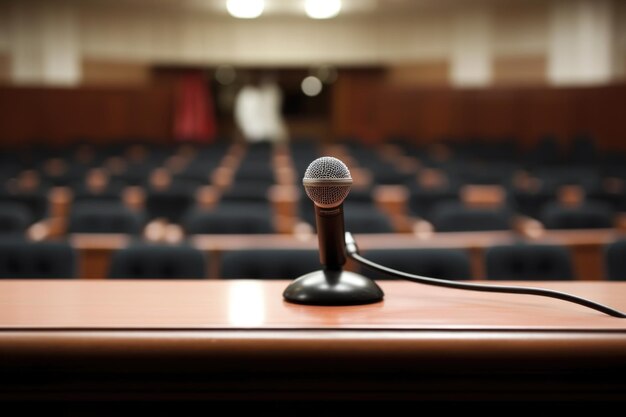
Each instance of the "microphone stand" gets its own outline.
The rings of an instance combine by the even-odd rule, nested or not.
[[[347,258],[346,248],[343,203],[338,206],[330,208],[322,208],[315,205],[316,219],[320,259],[323,269],[306,274],[293,281],[283,292],[283,296],[287,301],[298,304],[329,306],[342,306],[368,304],[382,301],[384,294],[378,285],[371,279],[356,273],[342,270]]]

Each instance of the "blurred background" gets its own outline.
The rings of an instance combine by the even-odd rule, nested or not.
[[[133,138],[165,142],[174,136],[176,93],[182,78],[191,72],[201,75],[198,87],[215,108],[210,116],[219,136],[231,136],[234,128],[232,111],[234,96],[251,75],[270,72],[284,92],[283,108],[290,130],[295,136],[314,134],[327,141],[355,135],[369,141],[382,141],[391,135],[407,135],[420,142],[450,137],[516,138],[527,144],[548,133],[563,141],[580,132],[591,135],[604,146],[619,146],[625,133],[620,115],[624,100],[623,80],[626,57],[626,4],[608,0],[537,1],[531,0],[353,0],[309,2],[341,6],[334,18],[316,19],[307,16],[305,0],[231,1],[262,12],[257,18],[237,18],[228,13],[227,0],[101,0],[40,2],[27,0],[0,2],[0,137],[5,141],[45,139],[59,145],[82,139],[104,142]],[[322,91],[309,98],[300,87],[307,75],[320,79]]]
[[[69,0],[63,1],[7,0],[0,2],[0,229],[38,241],[84,234],[120,233],[156,242],[181,242],[194,235],[265,234],[294,236],[314,230],[311,204],[298,185],[309,162],[321,155],[336,155],[349,165],[356,184],[346,203],[348,228],[356,233],[393,235],[395,240],[372,240],[369,247],[428,246],[426,237],[448,232],[511,232],[506,236],[540,238],[547,229],[603,230],[607,233],[593,237],[594,257],[575,260],[578,270],[591,264],[593,277],[605,276],[601,249],[625,226],[626,147],[626,2],[606,0]],[[111,276],[108,260],[83,261],[79,276]],[[72,248],[95,248],[98,244],[71,239]],[[195,239],[195,246],[215,248],[217,244]],[[478,267],[470,277],[485,278],[485,268]],[[221,276],[217,266],[200,276]],[[443,240],[433,246],[465,246]],[[109,249],[125,245],[99,243]],[[553,276],[577,275],[561,270]],[[562,234],[555,242],[568,244]]]

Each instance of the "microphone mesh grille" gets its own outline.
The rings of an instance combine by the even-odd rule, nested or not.
[[[344,179],[351,179],[350,173],[346,165],[338,159],[333,157],[322,157],[313,161],[308,167],[304,175],[304,179],[313,180],[319,180],[319,185],[314,184],[310,184],[305,185],[305,190],[310,199],[318,206],[326,208],[335,207],[342,203],[347,196],[350,190],[350,185],[341,184],[332,184],[323,180]]]

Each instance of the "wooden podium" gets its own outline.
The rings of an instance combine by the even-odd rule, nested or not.
[[[379,304],[345,307],[313,307],[286,303],[281,295],[288,281],[113,281],[67,280],[52,281],[0,280],[0,399],[37,400],[199,400],[372,400],[455,399],[459,400],[528,399],[626,399],[626,321],[559,300],[523,295],[481,293],[425,286],[408,282],[382,281],[385,300]],[[626,283],[588,282],[546,282],[532,284],[582,296],[626,311]]]

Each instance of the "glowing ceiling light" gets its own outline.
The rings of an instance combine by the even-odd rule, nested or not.
[[[338,15],[341,9],[342,5],[341,0],[306,0],[305,6],[305,10],[307,14],[310,18],[317,19],[325,19],[332,18]]]
[[[265,4],[264,5],[264,0],[227,0],[226,6],[229,13],[233,16],[237,18],[247,19],[251,19],[259,17],[263,12]]]
[[[313,76],[306,76],[301,83],[301,88],[304,94],[310,97],[313,97],[318,95],[321,93],[323,86],[321,81],[317,77]]]

